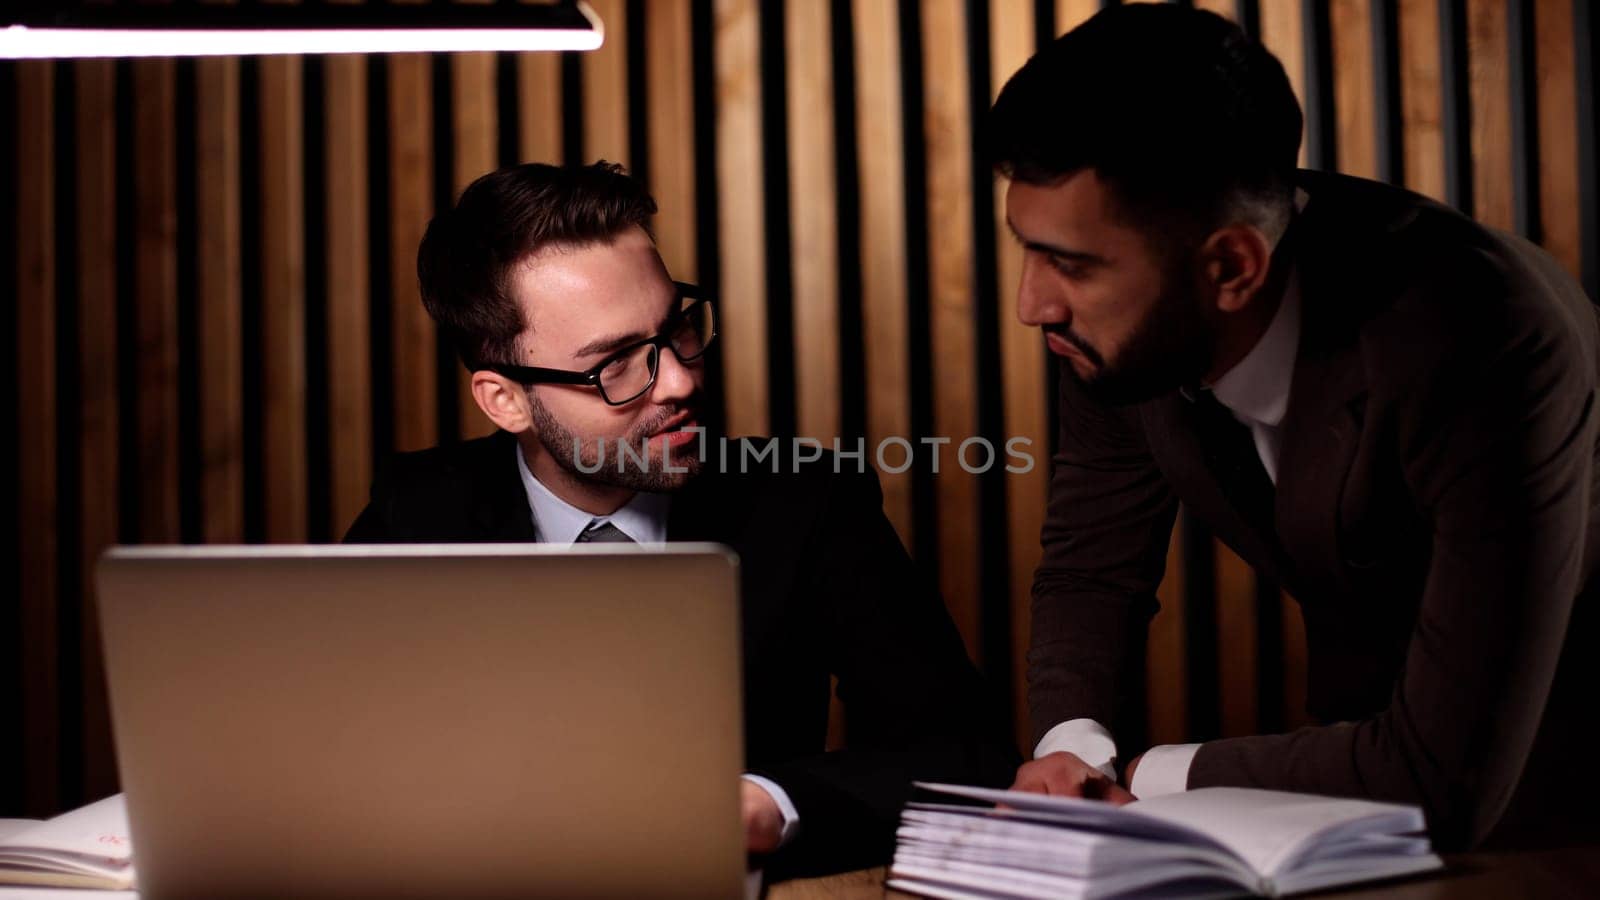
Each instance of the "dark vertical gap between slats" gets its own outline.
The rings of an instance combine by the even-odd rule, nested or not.
[[[1600,300],[1600,195],[1600,129],[1600,67],[1595,56],[1600,48],[1600,17],[1588,0],[1573,0],[1577,110],[1578,159],[1582,282],[1591,300]]]
[[[262,130],[258,107],[260,95],[260,68],[258,59],[247,57],[240,60],[239,82],[241,99],[240,132],[240,298],[242,402],[244,536],[247,542],[258,543],[266,540],[266,471],[264,453],[264,359],[270,348],[263,347],[263,296],[262,219],[261,150]]]
[[[201,492],[203,462],[200,383],[205,376],[200,367],[199,308],[204,299],[199,297],[199,263],[197,159],[197,71],[194,58],[176,60],[174,109],[175,139],[176,233],[176,291],[178,359],[178,430],[179,478],[179,538],[184,543],[203,542],[203,500]]]
[[[711,0],[695,0],[691,9],[691,37],[696,230],[696,266],[700,284],[713,298],[720,295],[719,247],[720,243],[719,198],[717,167],[715,36],[715,13]],[[723,356],[721,352],[707,353],[706,397],[702,412],[708,432],[714,435],[723,433],[726,422]],[[580,126],[582,119],[564,118],[563,127],[569,131]]]
[[[1335,172],[1338,167],[1337,142],[1337,118],[1333,85],[1333,69],[1331,30],[1328,0],[1302,0],[1302,39],[1305,51],[1304,73],[1307,162],[1309,168]]]
[[[430,60],[431,69],[433,170],[432,175],[433,208],[436,213],[451,209],[455,200],[454,175],[455,164],[454,107],[450,55],[433,53]],[[440,443],[454,443],[460,439],[460,418],[457,368],[460,364],[452,346],[442,331],[435,329],[436,415]],[[401,247],[399,252],[415,254],[416,247]]]
[[[1001,355],[999,279],[993,177],[983,155],[978,137],[991,90],[990,0],[966,0],[968,88],[969,179],[972,196],[974,329],[977,433],[994,444],[996,462],[981,475],[978,483],[980,635],[984,668],[994,686],[1009,684],[1012,668],[1011,575],[1006,491],[1005,402]],[[997,705],[997,715],[1010,722],[1014,715],[1012,690],[993,690],[990,702]]]
[[[77,82],[72,61],[54,62],[54,235],[54,376],[56,384],[56,559],[57,599],[57,701],[59,732],[58,800],[65,809],[82,805],[84,788],[83,659],[81,640],[84,595],[81,564],[82,538],[81,434],[78,417],[82,398],[78,348],[79,294],[77,155]]]
[[[497,122],[497,165],[502,168],[512,166],[522,162],[518,141],[520,130],[520,115],[517,70],[517,53],[498,53],[495,62],[496,118]]]
[[[1373,72],[1375,142],[1377,153],[1377,175],[1380,180],[1393,184],[1400,184],[1404,178],[1404,132],[1398,16],[1398,0],[1373,0],[1370,18]]]
[[[1235,12],[1236,20],[1244,32],[1251,37],[1259,39],[1260,33],[1260,7],[1259,0],[1235,0]]]
[[[1271,734],[1284,731],[1287,721],[1283,629],[1282,594],[1278,585],[1258,575],[1255,590],[1257,665],[1256,685],[1257,701],[1257,726],[1260,733]]]
[[[914,0],[900,0],[898,24],[901,70],[902,147],[904,182],[904,218],[906,229],[906,309],[909,381],[909,420],[911,435],[902,435],[917,447],[919,438],[934,434],[934,396],[932,370],[930,232],[928,219],[926,143],[924,137],[924,76],[920,4]],[[912,495],[913,553],[918,565],[931,573],[938,573],[940,552],[937,529],[939,511],[938,496],[929,460],[911,468]],[[948,436],[959,442],[967,436]]]
[[[22,649],[21,620],[20,543],[21,516],[18,478],[8,476],[0,481],[0,509],[4,509],[6,539],[0,546],[0,659],[5,660],[0,676],[0,722],[21,722]],[[10,293],[17,291],[19,272],[17,253],[20,215],[16,186],[19,161],[16,124],[18,113],[16,63],[0,62],[0,153],[0,178],[8,179],[0,193],[0,290]],[[19,471],[19,417],[17,386],[20,382],[15,366],[18,329],[16,303],[0,304],[0,344],[11,363],[11,378],[0,396],[0,428],[4,428],[3,457],[0,462],[7,474]],[[0,741],[0,816],[13,817],[22,815],[24,771],[22,761],[23,740]]]
[[[1216,590],[1216,556],[1214,536],[1206,524],[1185,507],[1182,511],[1182,554],[1184,570],[1185,681],[1189,741],[1204,741],[1219,738],[1221,730],[1219,654],[1219,633]]]
[[[333,489],[332,481],[333,455],[331,430],[339,425],[331,421],[330,354],[341,351],[330,343],[329,329],[326,119],[326,82],[324,60],[319,56],[305,56],[302,65],[302,129],[303,217],[305,384],[304,426],[305,430],[307,539],[312,542],[325,542],[332,539]]]
[[[1034,36],[1036,46],[1042,47],[1051,42],[1057,35],[1057,21],[1056,8],[1054,0],[1033,0]],[[984,108],[988,106],[989,99],[986,95],[984,99]]]
[[[835,134],[834,155],[835,168],[838,278],[839,406],[839,438],[852,442],[866,436],[867,424],[865,378],[865,337],[863,327],[863,283],[861,247],[859,158],[857,154],[856,91],[853,18],[849,0],[833,0],[830,11],[831,67]]]
[[[388,107],[389,103],[388,70],[384,56],[372,55],[366,58],[367,105],[366,109],[368,221],[372,230],[368,242],[369,317],[372,450],[375,467],[380,464],[394,451],[396,430],[393,372],[391,242],[387,233],[391,217]]]
[[[587,159],[584,141],[585,122],[584,109],[584,85],[581,53],[563,52],[561,56],[561,95],[564,162],[569,165],[582,164],[593,161]]]
[[[138,327],[135,284],[137,214],[135,188],[137,174],[134,158],[133,64],[128,60],[119,60],[115,65],[114,100],[116,154],[115,159],[115,266],[116,344],[118,447],[118,542],[126,544],[139,543],[142,485],[135,466],[140,448],[138,406]]]
[[[797,433],[795,346],[794,342],[789,181],[786,27],[786,17],[783,3],[763,4],[758,14],[763,198],[763,220],[767,302],[766,307],[769,432],[787,437]]]
[[[1518,234],[1536,243],[1543,242],[1539,166],[1540,159],[1536,13],[1535,0],[1510,0],[1507,5],[1508,71],[1510,93],[1514,227]]]
[[[1474,211],[1471,136],[1471,89],[1468,50],[1466,0],[1439,0],[1438,14],[1439,30],[1442,132],[1445,160],[1445,194],[1447,202],[1470,217]]]
[[[649,118],[650,102],[648,56],[648,3],[643,0],[628,0],[626,8],[626,49],[627,119],[629,158],[629,172],[649,189],[654,189],[649,149],[650,145]],[[500,127],[504,130],[510,126],[503,122]]]

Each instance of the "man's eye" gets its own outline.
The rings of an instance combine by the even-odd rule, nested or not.
[[[1071,278],[1080,278],[1084,273],[1082,267],[1075,263],[1067,260],[1061,257],[1053,256],[1048,256],[1050,264],[1053,268],[1066,277]]]
[[[626,370],[630,361],[630,356],[621,356],[612,359],[605,363],[603,371],[608,374],[615,374],[620,373]]]

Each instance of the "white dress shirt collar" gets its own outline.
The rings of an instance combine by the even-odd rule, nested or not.
[[[519,472],[528,499],[537,539],[547,543],[572,543],[589,525],[609,522],[637,543],[660,543],[666,540],[667,522],[670,499],[667,494],[638,492],[623,506],[608,516],[595,516],[568,503],[553,493],[533,475],[526,462],[521,447],[515,448]]]
[[[1267,329],[1249,353],[1210,386],[1217,400],[1244,422],[1276,427],[1281,423],[1287,409],[1301,330],[1301,304],[1297,270],[1291,270],[1280,304]]]

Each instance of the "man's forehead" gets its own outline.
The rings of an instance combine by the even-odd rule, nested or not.
[[[545,346],[568,353],[599,336],[633,330],[650,333],[668,310],[675,292],[651,245],[618,241],[604,244],[545,248],[519,262],[513,278],[513,291],[524,315],[530,349]]]

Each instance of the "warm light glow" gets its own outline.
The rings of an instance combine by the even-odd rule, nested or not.
[[[0,27],[0,58],[23,59],[64,58],[219,56],[246,55],[478,52],[583,51],[598,49],[603,41],[603,32],[596,18],[592,29],[321,29],[191,30]]]

